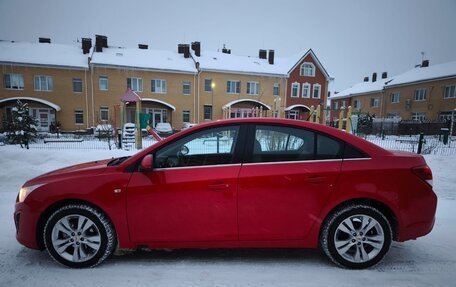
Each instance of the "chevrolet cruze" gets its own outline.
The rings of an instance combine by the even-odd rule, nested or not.
[[[332,261],[341,266],[356,269],[369,267],[379,262],[389,250],[392,241],[405,241],[426,235],[433,228],[437,199],[432,187],[432,174],[423,157],[412,153],[388,151],[348,133],[327,126],[294,120],[254,118],[218,121],[196,126],[171,136],[132,156],[92,162],[68,167],[47,173],[26,182],[18,194],[14,215],[18,241],[29,248],[46,250],[53,259],[69,267],[92,267],[102,262],[117,249],[133,250],[139,247],[152,248],[321,248]]]

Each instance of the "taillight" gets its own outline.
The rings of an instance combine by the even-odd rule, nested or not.
[[[425,165],[425,166],[416,167],[412,169],[413,173],[419,177],[421,179],[425,181],[431,186],[433,185],[433,178],[431,168],[430,170],[429,166]]]

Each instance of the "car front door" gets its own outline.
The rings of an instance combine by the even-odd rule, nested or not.
[[[199,131],[184,137],[154,151],[154,169],[150,171],[142,171],[134,172],[128,187],[128,199],[127,203],[130,232],[132,240],[137,243],[158,242],[229,241],[238,240],[237,217],[237,199],[238,177],[241,166],[239,154],[239,149],[244,147],[238,143],[242,139],[240,125],[233,125]]]
[[[251,126],[249,133],[250,137],[249,142],[250,148],[245,149],[250,156],[249,162],[244,163],[239,178],[238,205],[239,239],[244,241],[279,240],[302,240],[315,222],[319,219],[319,214],[324,204],[332,193],[340,171],[342,161],[340,156],[343,145],[335,140],[313,131],[284,126],[264,125]]]

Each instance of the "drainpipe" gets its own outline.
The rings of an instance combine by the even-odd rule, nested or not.
[[[85,86],[85,100],[86,118],[86,127],[88,130],[89,126],[89,117],[88,100],[88,89],[87,74],[87,70],[84,70]],[[89,66],[90,68],[90,63]]]
[[[199,80],[199,76],[198,73],[195,73],[194,76],[194,99],[193,108],[194,106],[193,113],[193,123],[196,123],[196,104],[197,88],[197,80],[196,82],[197,75]],[[199,84],[198,87],[199,89]]]

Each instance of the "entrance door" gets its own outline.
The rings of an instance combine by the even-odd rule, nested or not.
[[[163,115],[162,110],[156,109],[154,109],[153,112],[152,121],[153,127],[155,127],[157,123],[162,123],[163,121]]]

